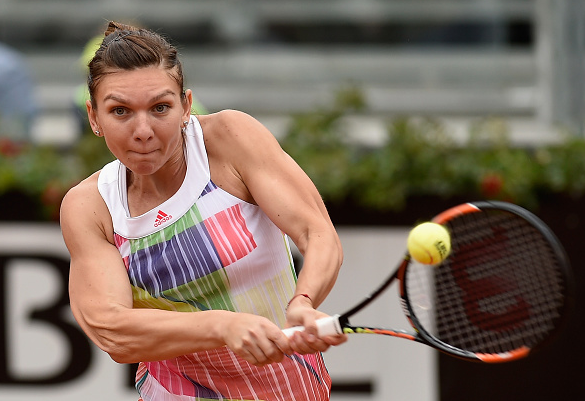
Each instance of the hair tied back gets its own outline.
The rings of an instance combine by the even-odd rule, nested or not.
[[[104,44],[104,48],[105,46],[107,48],[110,44],[114,42],[118,42],[126,37],[131,35],[133,33],[130,31],[123,31],[116,34],[111,36],[114,36]]]

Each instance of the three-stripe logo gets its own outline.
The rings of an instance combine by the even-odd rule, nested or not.
[[[171,218],[172,220],[172,215],[169,215],[164,212],[161,210],[159,210],[157,214],[157,216],[154,223],[154,227],[158,227],[159,226],[165,222],[170,220]]]

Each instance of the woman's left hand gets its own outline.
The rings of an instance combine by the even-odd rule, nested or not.
[[[301,296],[293,299],[287,309],[287,323],[289,327],[298,326],[304,326],[306,330],[296,332],[290,337],[289,342],[294,351],[300,354],[310,354],[318,352],[325,352],[331,346],[339,345],[347,341],[347,335],[343,334],[335,335],[331,336],[319,337],[316,322],[317,319],[328,317],[328,315],[314,309],[310,299]]]

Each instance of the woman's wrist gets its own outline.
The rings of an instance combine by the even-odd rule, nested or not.
[[[295,294],[289,301],[286,308],[288,309],[293,301],[300,298],[301,299],[303,299],[308,300],[312,307],[312,298],[306,293],[297,293],[299,294]]]

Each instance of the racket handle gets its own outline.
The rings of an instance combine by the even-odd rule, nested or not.
[[[332,335],[342,334],[343,332],[339,320],[339,315],[335,315],[329,317],[318,319],[316,322],[318,330],[318,334],[320,337]],[[304,331],[306,327],[300,326],[297,326],[283,329],[284,334],[290,337],[297,331]]]

